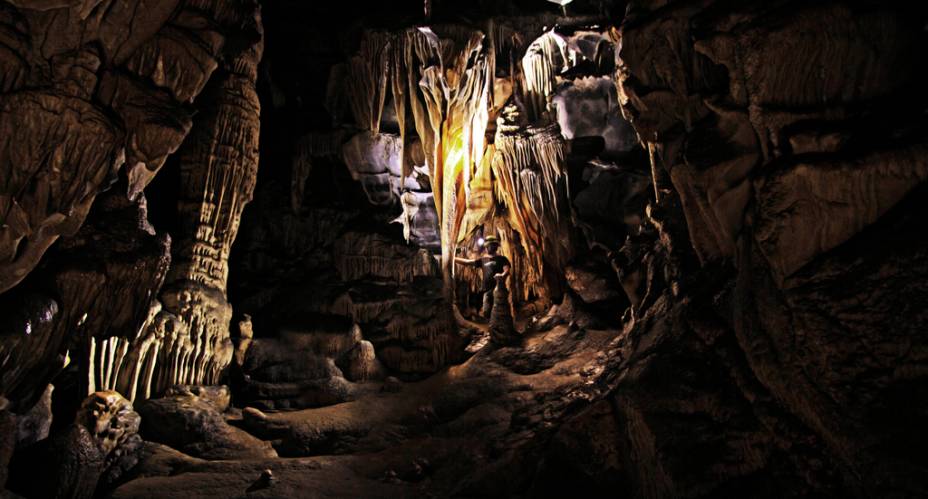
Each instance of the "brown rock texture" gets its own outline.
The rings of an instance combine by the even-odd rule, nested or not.
[[[142,441],[138,434],[140,420],[131,403],[116,392],[102,391],[93,393],[83,401],[77,414],[76,421],[51,437],[29,445],[16,455],[11,465],[10,489],[27,497],[64,497],[87,498],[94,497],[96,491],[104,489],[137,463]]]
[[[276,453],[269,443],[261,441],[240,429],[230,425],[226,422],[221,411],[210,399],[188,391],[170,394],[165,397],[146,401],[139,408],[142,419],[141,431],[146,440],[167,444],[192,456],[213,460],[243,459],[276,457]]]
[[[224,265],[243,205],[250,199],[256,169],[258,106],[254,85],[261,48],[260,14],[255,2],[223,1],[105,2],[17,2],[0,6],[0,65],[3,83],[0,87],[0,178],[0,292],[7,291],[28,276],[52,244],[63,236],[53,259],[27,287],[52,288],[56,297],[47,312],[19,324],[29,333],[36,318],[49,324],[39,336],[18,337],[24,329],[5,329],[2,349],[15,355],[9,369],[23,374],[5,378],[4,393],[16,392],[15,400],[34,397],[70,345],[72,358],[88,373],[86,389],[117,388],[134,398],[140,387],[144,396],[181,381],[213,380],[227,363],[229,308],[225,300]],[[176,240],[174,271],[162,299],[168,307],[162,314],[149,312],[168,271],[170,238],[148,225],[142,191],[171,154],[185,141],[184,214],[211,226],[212,232],[197,234],[197,225]],[[154,358],[160,355],[163,363],[183,358],[180,373],[161,374]],[[185,291],[178,281],[202,282]],[[209,110],[198,117],[196,129],[192,117],[197,109]],[[172,333],[176,337],[163,346],[161,338]],[[81,228],[94,204],[90,225]],[[215,192],[216,198],[204,198],[204,192]],[[98,195],[113,186],[101,202]],[[147,323],[172,324],[168,329]],[[218,125],[224,136],[212,135]],[[145,334],[154,327],[156,339]],[[23,300],[8,294],[4,300]]]
[[[917,213],[923,210],[927,138],[920,123],[925,103],[915,57],[925,42],[912,12],[885,5],[829,2],[812,5],[786,1],[727,8],[719,2],[687,3],[632,2],[621,31],[617,78],[623,111],[651,152],[653,179],[663,206],[679,198],[692,245],[704,268],[683,274],[673,291],[683,302],[665,294],[635,323],[618,358],[621,366],[612,398],[625,452],[637,457],[624,472],[639,497],[806,497],[810,496],[915,497],[925,493],[924,460],[905,451],[899,435],[921,441],[924,437],[910,425],[924,414],[920,383],[924,319],[914,308],[905,312],[889,303],[923,303],[924,239]],[[658,217],[662,233],[682,225],[663,209]]]
[[[277,0],[0,0],[0,487],[28,497],[354,497],[911,498],[928,496],[928,368],[928,95],[923,60],[928,44],[928,8],[903,2],[762,0],[519,1],[338,3]],[[511,264],[510,277],[497,285],[489,323],[473,316],[474,298],[485,289],[478,258],[492,235]]]

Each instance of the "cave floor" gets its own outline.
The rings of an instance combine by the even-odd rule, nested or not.
[[[247,407],[241,416],[230,416],[230,422],[273,444],[281,457],[273,459],[210,461],[194,458],[159,444],[148,443],[135,477],[114,491],[113,498],[182,497],[189,499],[211,497],[477,497],[501,494],[500,482],[518,492],[519,483],[509,477],[524,476],[523,467],[535,468],[565,419],[602,393],[596,381],[603,368],[604,353],[621,334],[615,330],[587,330],[558,326],[548,331],[525,335],[522,347],[483,348],[463,364],[451,367],[420,382],[404,383],[398,392],[383,391],[379,382],[360,386],[356,400],[327,407],[269,414]],[[274,473],[271,481],[260,479],[264,469]]]

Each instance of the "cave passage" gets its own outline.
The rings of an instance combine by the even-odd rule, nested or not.
[[[23,498],[445,498],[928,498],[928,387],[928,220],[928,78],[922,68],[928,41],[928,7],[899,2],[843,1],[404,0],[369,4],[286,0],[0,0],[0,497]]]

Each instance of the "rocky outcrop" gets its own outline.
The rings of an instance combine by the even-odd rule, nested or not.
[[[208,211],[226,215],[217,262],[198,269],[220,268],[227,258],[242,207],[250,197],[257,161],[257,97],[254,92],[261,28],[256,4],[248,2],[166,2],[148,6],[137,2],[18,2],[0,6],[0,178],[0,308],[6,311],[0,331],[0,369],[4,374],[0,389],[4,406],[23,433],[12,469],[41,470],[45,477],[35,482],[13,481],[9,486],[35,497],[88,497],[115,484],[136,463],[138,416],[116,392],[101,392],[82,407],[78,423],[48,437],[49,416],[32,415],[49,381],[70,361],[77,369],[79,382],[64,386],[82,393],[114,389],[133,399],[146,398],[177,382],[215,378],[228,361],[228,316],[224,278],[206,292],[172,294],[161,289],[171,263],[171,236],[158,232],[148,223],[145,188],[170,155],[177,151],[191,130],[201,131],[187,142],[205,142],[209,161],[215,156],[246,170],[240,177],[231,176],[225,202],[212,203]],[[200,95],[224,95],[227,103],[223,138],[210,135],[216,122],[200,123],[219,107]],[[174,247],[174,262],[181,266],[200,258],[200,251],[180,232],[182,245]],[[200,202],[205,191],[222,192],[206,178],[200,184],[182,178],[192,199]],[[10,448],[4,441],[0,454],[5,468]],[[244,133],[232,133],[232,122],[246,124]],[[228,156],[228,150],[245,150],[242,156]],[[192,117],[197,110],[203,111],[195,126]],[[17,476],[36,476],[19,470]]]
[[[0,349],[8,352],[3,370],[8,373],[4,392],[27,408],[42,392],[51,378],[63,365],[65,351],[70,350],[72,359],[84,373],[82,387],[89,392],[115,387],[127,349],[116,345],[134,336],[147,319],[150,305],[162,283],[170,261],[168,235],[158,235],[148,223],[145,198],[130,202],[123,193],[113,190],[99,197],[86,224],[73,236],[61,240],[52,253],[53,259],[39,270],[43,278],[29,283],[34,287],[42,286],[52,290],[57,298],[53,301],[39,293],[13,290],[2,297],[12,307],[25,307],[12,314],[4,332],[4,342]]]
[[[0,110],[0,128],[3,138],[2,150],[6,152],[0,161],[4,168],[4,183],[0,205],[0,216],[4,222],[0,239],[0,276],[0,291],[6,291],[21,281],[37,264],[48,248],[62,235],[73,235],[83,222],[97,193],[113,180],[122,160],[118,146],[122,134],[100,109],[77,97],[29,91],[22,91],[4,96]]]
[[[406,240],[417,247],[435,250],[440,248],[437,214],[429,169],[425,162],[421,143],[416,140],[404,145],[402,135],[361,131],[343,145],[341,156],[353,179],[360,182],[369,202],[374,206],[392,207],[398,204],[403,213],[392,222],[402,224]]]
[[[32,2],[3,6],[2,104],[0,125],[6,145],[0,161],[7,184],[3,186],[0,206],[4,227],[0,242],[0,259],[4,268],[0,290],[6,290],[23,279],[58,236],[74,234],[86,216],[95,196],[112,182],[118,168],[126,164],[130,198],[141,192],[168,156],[179,147],[190,127],[189,103],[198,95],[216,68],[226,39],[238,35],[223,28],[232,25],[229,12],[221,12],[220,2],[185,2],[170,1],[140,9],[139,2],[115,6],[114,2],[37,4]],[[216,27],[207,28],[209,19],[217,19]]]
[[[621,156],[639,147],[636,135],[627,121],[621,116],[617,98],[614,80],[608,76],[590,76],[563,83],[552,92],[552,106],[556,114],[556,120],[564,136],[569,140],[587,137],[602,137],[604,146],[601,156],[608,157]]]
[[[280,338],[259,338],[254,340],[246,353],[241,370],[242,379],[238,387],[237,403],[267,409],[281,409],[314,407],[342,402],[351,398],[353,390],[345,379],[345,374],[335,365],[347,359],[348,353],[357,347],[362,340],[361,330],[351,319],[337,316],[312,315],[298,323],[294,321],[280,331]]]
[[[309,211],[289,235],[290,240],[304,242],[308,245],[285,250],[254,238],[274,237],[265,227],[248,223],[244,241],[267,252],[259,267],[249,267],[249,272],[286,259],[293,270],[281,280],[263,278],[255,272],[246,291],[245,311],[252,315],[255,331],[259,333],[247,353],[243,372],[250,378],[242,386],[248,394],[242,396],[270,407],[269,400],[278,399],[285,405],[325,404],[344,399],[351,393],[339,388],[332,397],[313,398],[309,393],[324,392],[334,387],[320,380],[335,378],[361,382],[379,378],[387,373],[419,375],[435,372],[463,355],[463,339],[455,332],[451,316],[440,314],[443,301],[436,259],[428,250],[408,246],[397,232],[369,231],[336,224],[350,223],[349,215],[324,209],[315,214]],[[279,366],[280,376],[272,376],[260,366]],[[314,236],[298,231],[314,231]]]

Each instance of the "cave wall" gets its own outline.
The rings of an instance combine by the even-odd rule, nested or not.
[[[356,25],[339,38],[340,24],[304,35],[280,13],[320,8],[319,25],[346,7],[278,4],[279,44],[260,67],[265,39],[258,5],[249,1],[108,2],[6,0],[0,4],[0,424],[0,471],[18,444],[11,428],[51,396],[47,384],[70,362],[79,375],[77,393],[114,388],[134,402],[160,394],[175,384],[217,384],[232,360],[237,402],[272,410],[324,406],[354,398],[352,383],[396,375],[415,380],[462,360],[464,344],[448,311],[448,260],[457,247],[471,251],[477,236],[496,230],[516,265],[513,301],[562,300],[556,315],[573,328],[619,326],[622,332],[598,357],[594,400],[570,410],[515,482],[536,496],[579,482],[592,494],[619,489],[632,497],[918,497],[927,496],[924,419],[928,253],[925,226],[928,136],[921,55],[926,47],[924,8],[875,2],[634,1],[625,12],[599,4],[571,23],[522,11],[519,2],[480,2],[460,9],[436,0],[432,14],[440,21],[431,35],[404,29],[420,21],[419,5],[387,15],[374,27]],[[149,223],[149,185],[161,168],[176,168],[176,225],[167,230]],[[109,396],[118,408],[138,430],[137,417],[120,397]],[[87,440],[86,429],[72,428],[68,438]],[[328,68],[324,75],[304,76],[307,67]]]
[[[621,29],[621,45],[617,50],[617,78],[622,109],[650,153],[657,201],[652,210],[664,238],[691,260],[668,258],[672,287],[637,319],[615,352],[611,408],[619,429],[615,438],[626,482],[636,497],[917,497],[925,494],[925,459],[912,451],[926,435],[912,423],[924,418],[923,369],[926,242],[922,225],[925,179],[924,78],[917,61],[925,46],[924,11],[879,3],[782,2],[631,2]]]
[[[140,400],[180,382],[213,383],[232,358],[229,334],[230,308],[226,300],[226,264],[243,206],[250,200],[256,174],[259,107],[254,85],[262,44],[261,13],[256,1],[191,1],[176,2],[18,1],[0,3],[0,179],[0,307],[4,315],[0,327],[0,399],[6,415],[26,414],[66,364],[78,369],[76,385],[67,387],[78,399],[97,390],[117,389],[128,398]],[[183,172],[175,201],[187,225],[172,235],[149,224],[146,188],[170,156],[179,151]]]

